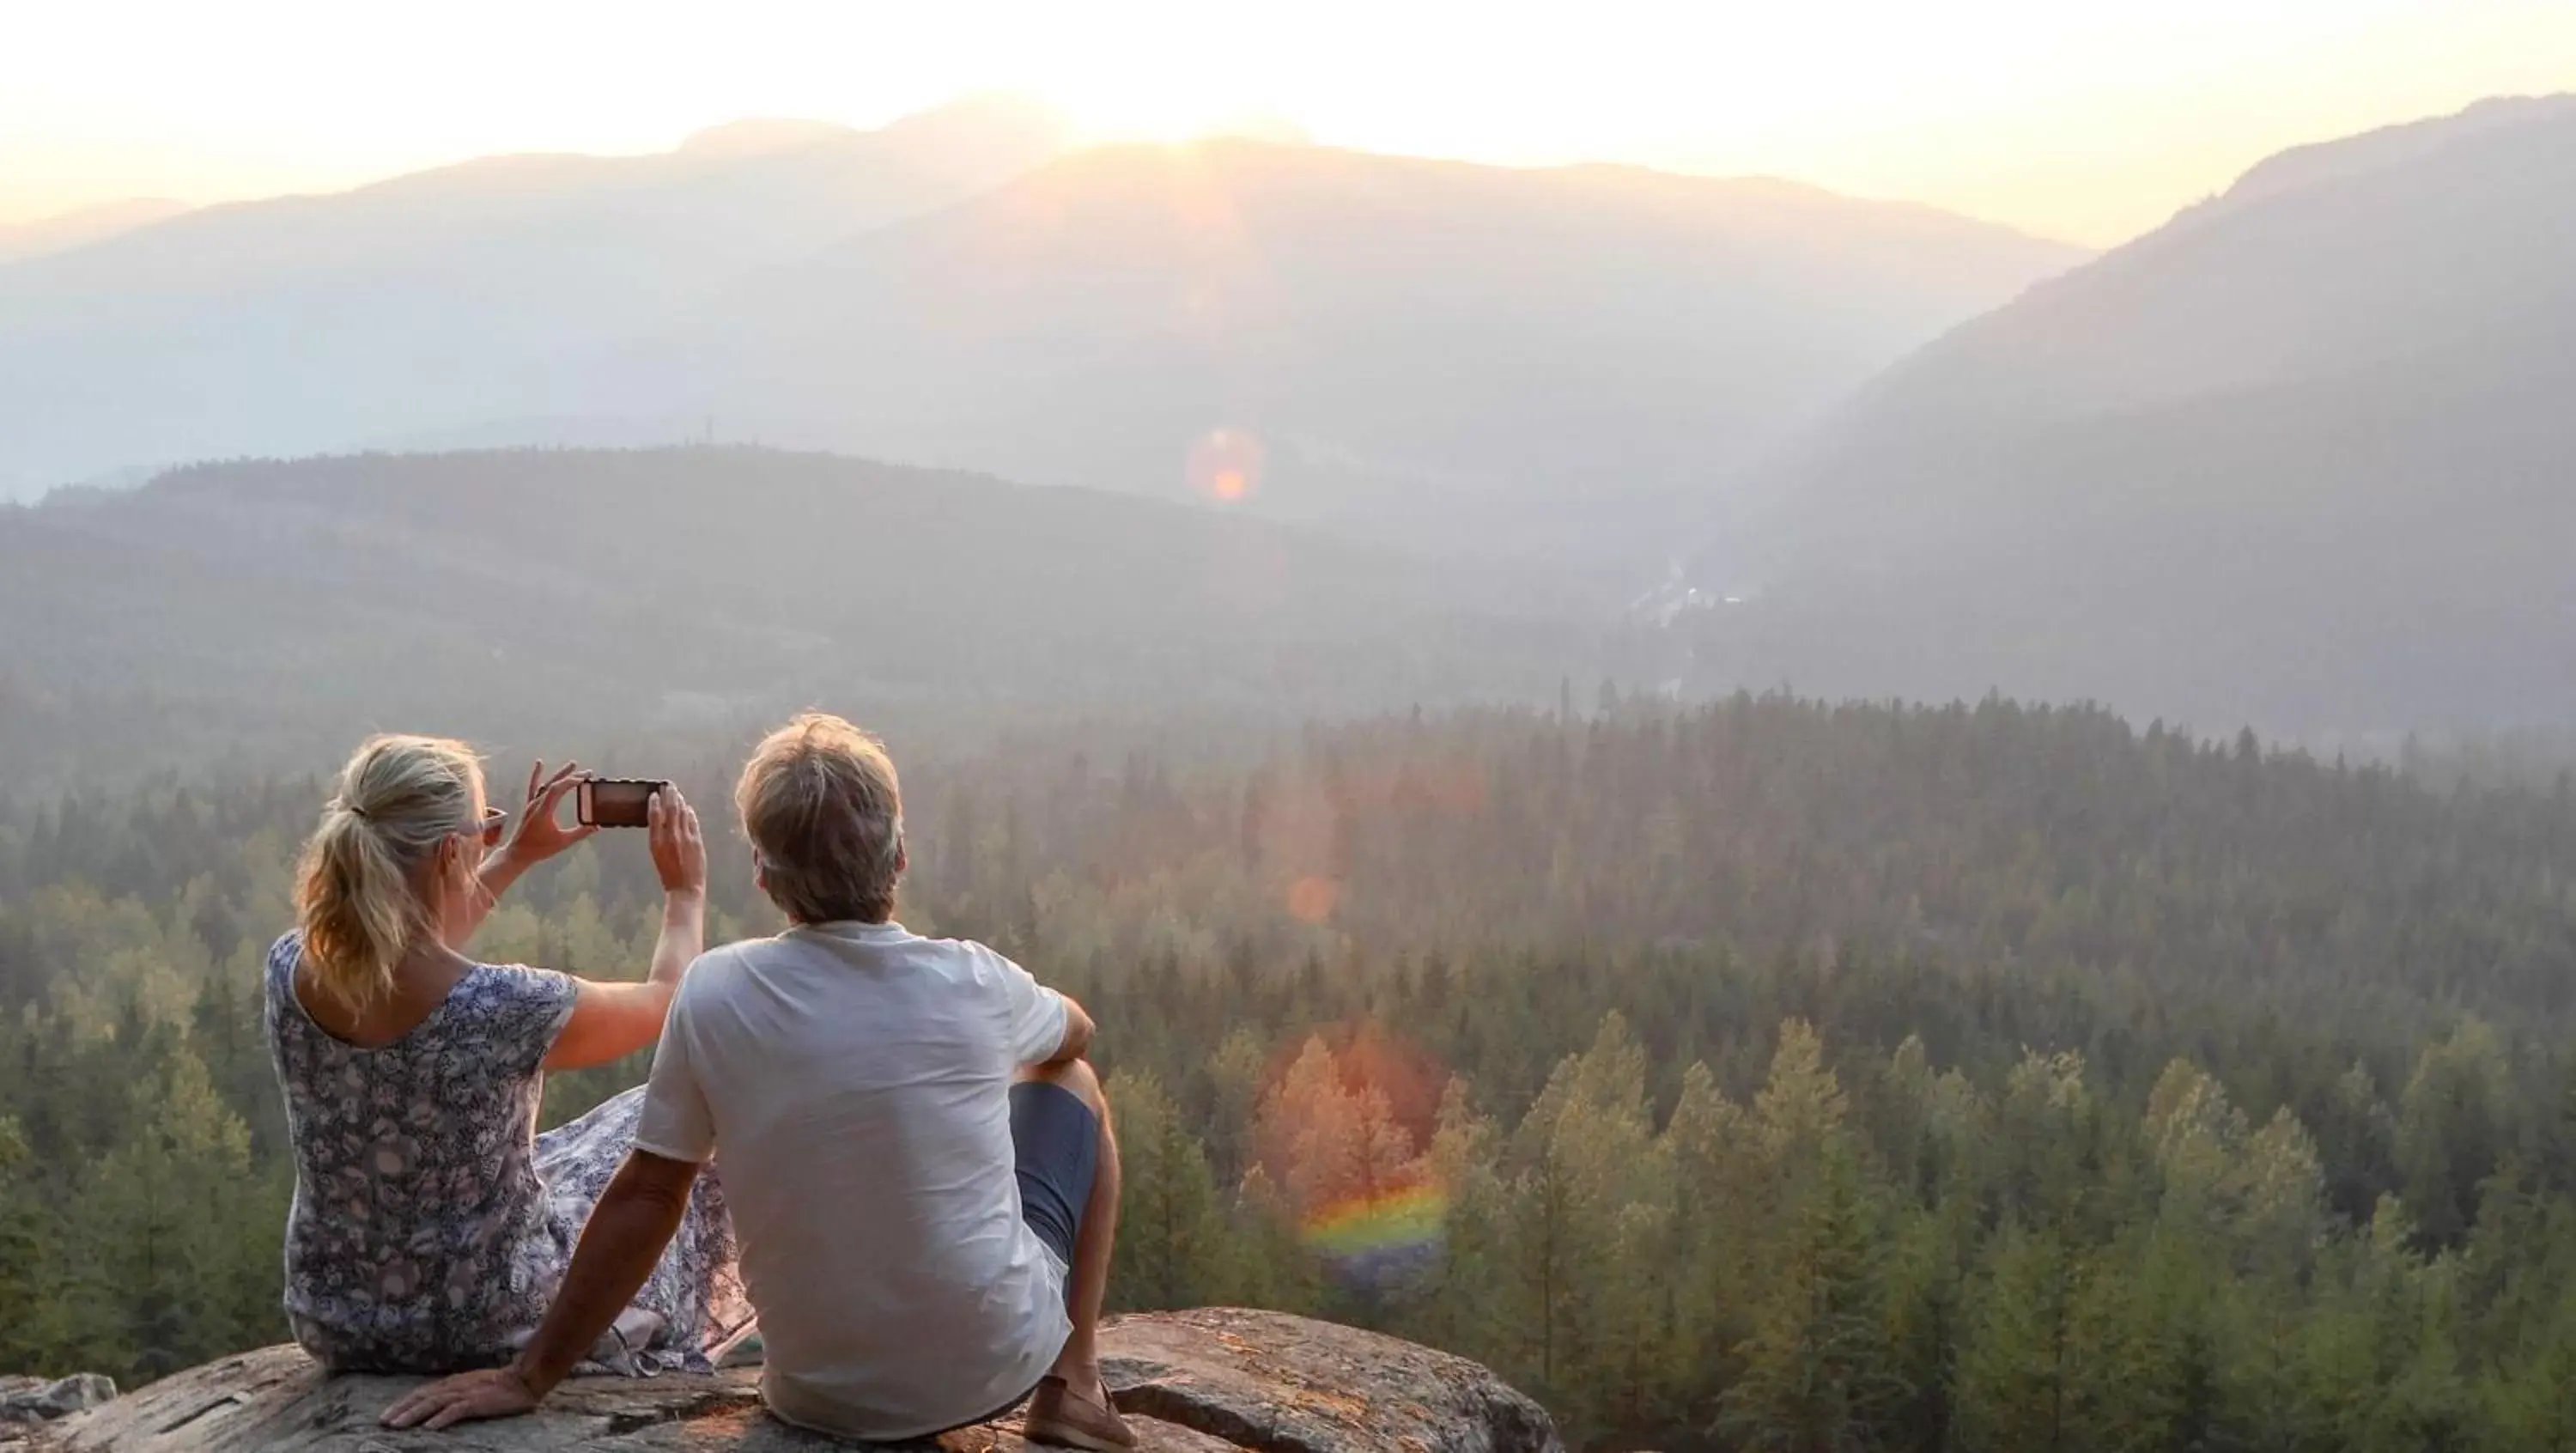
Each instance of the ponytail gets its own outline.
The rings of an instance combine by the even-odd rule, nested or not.
[[[448,835],[473,828],[481,784],[479,766],[471,750],[453,740],[379,735],[362,745],[343,770],[338,792],[327,805],[299,863],[297,901],[306,963],[316,985],[328,998],[352,1010],[366,1008],[391,994],[395,967],[415,939],[433,929],[413,875]]]

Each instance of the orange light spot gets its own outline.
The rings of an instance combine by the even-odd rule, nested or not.
[[[1292,915],[1305,923],[1318,924],[1330,917],[1337,905],[1340,892],[1338,885],[1322,877],[1308,876],[1299,879],[1291,888],[1288,897],[1288,908]]]
[[[1192,492],[1221,503],[1240,503],[1253,497],[1260,490],[1264,458],[1260,443],[1250,435],[1236,429],[1217,428],[1201,436],[1190,445],[1184,465],[1185,482]]]

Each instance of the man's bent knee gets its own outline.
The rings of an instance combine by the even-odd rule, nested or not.
[[[1106,1123],[1108,1115],[1106,1100],[1097,1074],[1085,1058],[1023,1067],[1018,1074],[1020,1082],[1054,1084],[1072,1093]]]

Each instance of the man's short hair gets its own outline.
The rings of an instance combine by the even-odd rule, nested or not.
[[[878,740],[835,715],[806,712],[770,734],[755,748],[738,781],[734,801],[759,863],[768,895],[792,920],[802,923],[849,921],[883,922],[891,917],[903,856],[900,790],[894,766]]]

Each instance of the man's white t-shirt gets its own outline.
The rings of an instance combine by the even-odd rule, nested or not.
[[[1053,1057],[1064,1039],[1067,1004],[1016,964],[978,943],[918,938],[896,924],[833,923],[715,949],[696,961],[677,992],[656,1055],[634,1145],[665,1158],[701,1163],[715,1154],[765,1348],[764,1397],[785,1420],[849,1438],[896,1442],[985,1416],[1033,1387],[1069,1337],[1063,1264],[1023,1223],[1009,1122],[1009,1092],[1020,1067]]]

